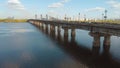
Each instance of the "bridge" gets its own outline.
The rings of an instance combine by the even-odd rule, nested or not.
[[[106,29],[106,31],[109,30],[106,34],[103,30],[102,32],[103,29],[95,27],[96,28],[92,27],[92,30],[87,28],[89,27],[88,26],[82,25],[78,25],[80,28],[76,28],[71,25],[70,25],[69,24],[68,22],[67,24],[64,22],[60,22],[58,26],[56,23],[51,22],[51,23],[47,21],[33,20],[31,20],[30,23],[32,23],[34,25],[41,31],[46,35],[51,38],[51,39],[57,43],[61,44],[61,45],[57,47],[60,47],[62,49],[69,55],[73,58],[77,60],[82,63],[81,67],[84,68],[118,68],[120,67],[120,63],[116,61],[112,58],[110,52],[109,54],[110,46],[110,36],[112,36],[112,34],[120,36],[119,35],[118,30],[114,31],[114,33],[110,32],[111,28],[110,30],[107,28],[104,28],[104,30]],[[89,34],[91,36],[94,38],[93,41],[93,45],[92,50],[90,50],[86,48],[82,47],[82,45],[78,44],[75,40],[75,29],[81,29],[88,30],[88,31],[90,30]],[[104,37],[103,47],[103,51],[101,55],[100,52],[100,37]],[[68,35],[68,29],[71,29],[71,37],[70,42],[68,38],[69,33]],[[63,29],[64,29],[64,33],[63,37],[62,37],[60,28]],[[55,29],[56,27],[57,29],[57,30]],[[56,30],[57,34],[55,32]],[[75,25],[77,26],[77,24]],[[69,25],[69,26],[67,26],[67,25]]]
[[[47,32],[54,36],[56,31],[57,31],[57,33],[58,35],[61,31],[62,28],[64,31],[64,36],[67,37],[68,37],[68,31],[70,28],[71,32],[71,36],[75,36],[76,33],[75,32],[76,29],[80,29],[90,31],[89,34],[90,35],[94,38],[94,40],[93,45],[96,46],[100,46],[100,37],[104,37],[104,43],[102,44],[106,45],[110,45],[110,36],[114,35],[115,36],[120,36],[120,25],[118,24],[106,24],[98,23],[100,24],[93,22],[95,23],[91,23],[81,22],[82,23],[78,22],[62,21],[55,21],[43,20],[33,19],[29,19],[28,22],[30,22],[32,24],[42,28],[44,30],[45,28],[46,32]]]

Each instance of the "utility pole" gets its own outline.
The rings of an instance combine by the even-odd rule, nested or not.
[[[104,16],[103,12],[102,15],[102,21],[103,23]]]
[[[105,10],[105,16],[104,17],[106,22],[107,18],[107,10]]]
[[[78,21],[80,21],[80,12],[78,15]]]
[[[48,20],[48,15],[46,13],[46,20]]]
[[[42,13],[40,16],[40,17],[42,21]]]
[[[86,21],[86,15],[84,13],[84,21]]]
[[[37,14],[35,14],[35,19],[37,19]]]
[[[66,22],[67,16],[66,18],[66,13],[64,18]]]
[[[74,15],[73,17],[73,22],[74,20]]]

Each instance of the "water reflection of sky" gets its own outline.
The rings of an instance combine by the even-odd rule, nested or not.
[[[16,68],[78,68],[84,66],[83,68],[85,67],[88,68],[86,64],[80,63],[82,62],[74,58],[75,57],[71,55],[64,51],[64,49],[60,48],[61,44],[59,44],[54,40],[48,36],[47,36],[42,32],[35,27],[30,24],[26,23],[22,23],[14,24],[13,23],[9,24],[0,23],[0,66],[3,68],[9,68],[7,67]],[[89,49],[87,50],[92,50],[92,47],[93,39],[89,34],[88,36],[89,31],[80,30],[76,30],[76,43],[81,47]],[[112,36],[111,39],[111,44],[110,53],[112,56],[116,61],[120,61],[120,56],[119,51],[120,53],[120,48],[119,44],[120,38],[115,36]],[[101,53],[103,49],[101,46]],[[101,38],[101,41],[103,41],[103,38]],[[63,29],[62,31],[61,30],[63,36]]]
[[[26,27],[21,27],[22,26],[24,26],[20,24],[19,25],[17,28],[16,24],[11,23],[13,24],[9,24],[9,26],[2,23],[3,24],[0,24],[2,27],[0,27],[0,37],[7,36],[9,36],[14,35],[20,33],[18,34],[27,32],[31,32],[35,31],[31,28],[32,29],[28,28],[27,29],[28,26],[23,25]]]
[[[39,68],[39,67],[43,68],[47,68],[51,67],[54,68],[58,68],[59,65],[60,67],[62,62],[63,64],[63,60],[67,58],[66,62],[71,61],[69,60],[73,61],[72,59],[68,58],[68,56],[64,54],[65,53],[59,50],[62,50],[56,47],[54,46],[57,45],[57,44],[42,33],[38,32],[38,30],[34,27],[29,24],[23,23],[25,24],[15,24],[11,23],[13,24],[0,24],[0,26],[2,26],[0,30],[0,56],[1,54],[0,59],[0,66],[3,68],[9,68],[7,67],[12,68]]]

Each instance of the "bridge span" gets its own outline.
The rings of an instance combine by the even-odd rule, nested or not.
[[[96,23],[90,23],[80,22],[82,23],[76,22],[61,21],[54,21],[42,20],[30,19],[27,21],[34,25],[39,26],[44,30],[45,28],[46,32],[48,32],[52,35],[54,36],[56,31],[58,32],[58,35],[61,31],[61,27],[64,31],[64,36],[67,37],[68,35],[68,31],[70,28],[71,32],[71,36],[75,36],[76,32],[75,31],[76,29],[80,29],[90,31],[89,34],[89,35],[93,37],[94,40],[93,45],[96,46],[100,46],[100,37],[104,37],[104,43],[102,44],[106,45],[110,45],[110,38],[112,35],[116,36],[120,36],[120,25],[118,24],[104,24],[98,23],[100,24]],[[50,28],[50,32],[49,30]]]

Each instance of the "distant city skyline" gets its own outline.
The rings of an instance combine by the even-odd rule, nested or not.
[[[74,18],[73,17],[76,19],[80,17],[80,18],[84,18],[85,15],[87,19],[102,19],[102,17],[104,13],[105,10],[107,10],[107,13],[108,19],[119,19],[120,17],[120,0],[0,0],[0,18],[5,18],[12,17],[20,19],[29,18],[35,18],[36,13],[37,15],[37,16],[39,19],[41,14],[43,14],[43,17],[45,17],[47,13],[50,17],[51,16],[62,19],[66,15],[68,17]]]

